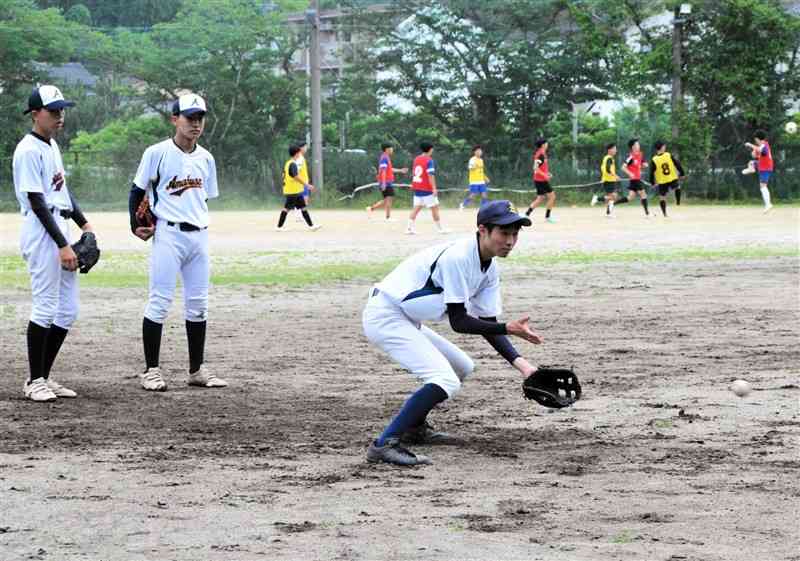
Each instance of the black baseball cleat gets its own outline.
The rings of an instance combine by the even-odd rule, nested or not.
[[[425,465],[432,464],[432,460],[426,456],[421,455],[417,455],[399,445],[401,444],[398,438],[392,438],[387,440],[384,446],[378,446],[374,440],[371,444],[368,449],[366,458],[369,463],[388,463],[403,466]]]
[[[427,421],[419,426],[404,432],[401,437],[401,442],[405,444],[428,445],[451,445],[464,444],[463,440],[444,432],[436,431]]]

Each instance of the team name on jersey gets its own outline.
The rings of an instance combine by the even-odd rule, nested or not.
[[[171,196],[180,196],[189,189],[200,188],[204,187],[202,178],[187,178],[179,181],[175,175],[165,188]]]

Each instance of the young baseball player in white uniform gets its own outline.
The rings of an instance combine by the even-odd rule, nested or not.
[[[368,449],[367,461],[404,465],[429,464],[430,459],[403,448],[400,442],[424,444],[450,444],[455,440],[445,433],[435,432],[425,419],[436,404],[454,396],[474,369],[473,360],[454,344],[421,323],[428,321],[440,321],[446,317],[455,332],[482,335],[504,358],[526,377],[535,370],[513,347],[506,335],[513,335],[535,344],[543,340],[528,327],[528,317],[506,323],[498,323],[497,318],[501,313],[500,283],[495,257],[507,257],[515,245],[522,227],[531,225],[530,219],[517,213],[508,200],[486,202],[477,215],[478,230],[474,236],[457,242],[432,247],[409,257],[373,288],[363,314],[363,328],[368,338],[424,384],[405,403],[398,414]]]
[[[13,156],[13,175],[16,197],[24,217],[20,243],[22,255],[27,264],[31,279],[32,307],[27,332],[27,343],[30,375],[24,386],[24,396],[33,401],[52,401],[60,397],[76,397],[76,392],[62,386],[49,377],[52,365],[71,326],[78,316],[79,298],[76,255],[70,245],[69,218],[85,232],[93,231],[67,187],[61,154],[54,137],[64,126],[65,108],[74,106],[73,102],[65,100],[59,89],[50,84],[33,89],[25,114],[31,113],[33,128],[18,144]]]
[[[209,218],[207,200],[219,196],[215,161],[212,155],[197,143],[205,127],[206,103],[199,95],[186,94],[174,102],[172,121],[175,126],[175,136],[147,148],[139,165],[130,194],[129,207],[133,234],[144,240],[154,237],[150,263],[149,299],[143,318],[143,342],[146,365],[145,371],[139,375],[142,388],[153,391],[165,391],[167,386],[158,367],[162,327],[173,299],[177,274],[182,276],[186,326],[189,351],[189,385],[205,387],[223,387],[228,385],[204,366],[204,358],[210,274],[208,239]],[[154,227],[140,227],[134,214],[145,194],[149,197],[152,212],[157,220]]]

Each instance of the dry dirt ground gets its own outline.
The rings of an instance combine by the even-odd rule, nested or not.
[[[187,388],[185,339],[179,300],[166,326],[161,360],[171,387],[165,394],[145,393],[132,378],[141,369],[140,326],[146,288],[84,290],[81,315],[53,369],[57,378],[80,393],[80,398],[41,405],[23,401],[21,389],[27,371],[24,332],[30,298],[26,290],[0,286],[4,310],[0,338],[5,367],[0,387],[0,560],[521,560],[800,561],[798,458],[800,375],[798,258],[786,256],[737,259],[599,262],[506,268],[503,278],[506,316],[529,314],[545,345],[518,347],[534,363],[574,366],[584,385],[584,398],[570,409],[554,413],[522,399],[519,378],[481,339],[454,334],[445,324],[435,327],[469,351],[479,367],[457,398],[431,414],[434,424],[467,439],[463,447],[420,447],[436,464],[411,470],[365,463],[364,449],[416,384],[363,338],[359,321],[369,281],[303,288],[220,287],[213,290],[206,361],[232,384],[224,391]],[[755,209],[686,208],[669,221],[641,219],[638,209],[624,209],[616,221],[605,221],[596,209],[563,209],[559,222],[523,235],[519,253],[740,247],[745,245],[798,247],[798,209],[780,209],[765,218]],[[353,259],[400,256],[439,239],[422,220],[416,239],[402,236],[403,223],[370,224],[361,213],[320,212],[321,232],[272,233],[274,213],[218,213],[213,232],[213,251],[285,250],[334,251]],[[107,249],[142,251],[124,230],[124,215],[91,216]],[[3,214],[0,229],[0,253],[14,253],[20,220]],[[474,214],[448,212],[444,219],[466,236]],[[750,380],[756,391],[738,399],[726,388],[736,377]]]

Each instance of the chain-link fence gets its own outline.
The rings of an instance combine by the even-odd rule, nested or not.
[[[127,206],[128,191],[141,154],[131,154],[130,158],[99,162],[93,154],[68,151],[63,154],[70,188],[85,209],[124,210]],[[718,153],[710,163],[698,164],[681,157],[688,176],[683,188],[687,198],[701,201],[742,202],[759,200],[757,176],[741,174],[748,161],[747,150],[730,150]],[[221,197],[215,204],[225,208],[275,207],[281,203],[280,182],[282,156],[278,155],[271,166],[261,162],[250,164],[225,163],[218,165]],[[331,207],[357,206],[376,195],[376,190],[364,190],[349,198],[357,187],[374,182],[376,178],[378,153],[325,151],[325,190],[314,196],[316,206]],[[600,163],[605,152],[603,147],[583,148],[574,153],[551,150],[549,165],[553,177],[551,181],[563,203],[584,203],[598,187]],[[532,153],[528,150],[521,149],[513,153],[497,154],[487,153],[484,157],[491,188],[500,190],[493,197],[505,196],[522,204],[535,195],[531,178]],[[795,201],[800,199],[800,145],[774,148],[775,172],[769,183],[774,201]],[[433,153],[437,164],[437,182],[446,203],[462,197],[467,186],[467,164],[470,154],[438,149]],[[0,158],[0,210],[8,211],[16,209],[11,173],[11,157]],[[414,154],[398,150],[393,157],[395,167],[410,167]],[[621,148],[617,158],[618,174],[622,177],[621,165],[626,151]],[[398,203],[411,199],[401,190]],[[406,183],[409,177],[398,175],[397,183]]]

